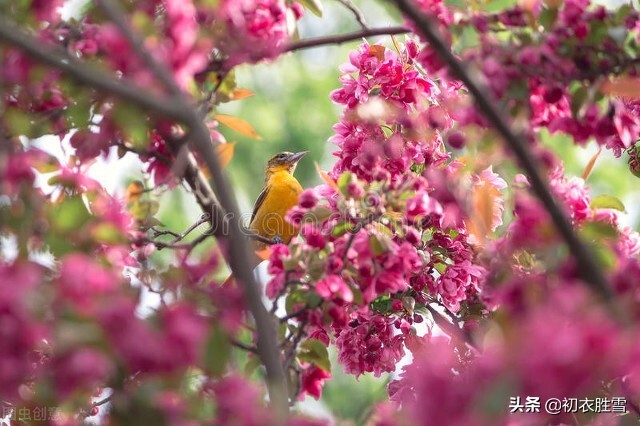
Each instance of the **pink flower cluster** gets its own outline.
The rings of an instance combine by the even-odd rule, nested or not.
[[[439,90],[434,82],[421,75],[412,64],[418,51],[414,42],[408,41],[405,49],[400,55],[381,45],[371,45],[365,43],[356,51],[351,52],[350,61],[341,67],[344,74],[341,78],[342,87],[331,93],[331,100],[347,107],[340,121],[334,128],[336,135],[330,139],[341,149],[335,154],[339,159],[333,169],[334,177],[345,171],[351,171],[361,178],[369,181],[374,180],[394,179],[403,174],[414,164],[440,164],[449,157],[441,149],[442,141],[438,134],[452,126],[452,121],[446,111],[436,106],[429,107],[437,98]],[[387,134],[380,125],[380,119],[384,119],[391,128],[395,124],[409,124],[410,116],[425,114],[434,126],[431,137],[413,138],[399,133]]]
[[[624,38],[602,30],[611,25],[631,31],[637,30],[638,12],[630,9],[621,14],[606,10],[604,6],[592,6],[588,0],[570,0],[557,8],[557,16],[548,8],[535,7],[530,11],[517,6],[494,15],[478,16],[470,20],[480,35],[481,48],[464,51],[465,59],[479,63],[487,83],[498,99],[506,99],[528,112],[533,131],[545,127],[551,132],[563,132],[573,137],[575,143],[584,144],[592,138],[619,156],[623,150],[633,145],[640,137],[639,111],[636,101],[623,98],[610,98],[605,102],[598,102],[588,93],[591,86],[600,75],[630,70],[631,74],[637,74],[636,62],[624,50]],[[530,27],[532,21],[544,19],[548,29],[533,41],[518,30]],[[515,37],[506,42],[492,30],[499,27],[498,22],[514,31]],[[466,120],[483,123],[482,119],[474,113]],[[529,12],[533,20],[525,19]],[[559,51],[568,52],[558,56]],[[458,24],[465,25],[464,19]]]
[[[389,383],[389,390],[392,400],[402,405],[403,411],[413,422],[460,425],[533,424],[550,421],[543,409],[540,413],[521,413],[509,414],[509,410],[491,408],[508,406],[510,397],[538,396],[543,404],[549,398],[577,398],[613,395],[623,395],[630,399],[629,389],[619,382],[609,383],[609,389],[602,383],[628,369],[634,364],[632,355],[637,347],[636,334],[621,332],[612,318],[587,294],[587,290],[579,285],[570,285],[559,289],[550,289],[535,301],[526,301],[525,310],[512,311],[500,327],[500,334],[490,341],[480,352],[474,352],[471,362],[468,355],[455,349],[452,343],[442,339],[433,339],[414,353],[414,362],[405,368],[400,380]],[[575,421],[571,413],[565,412],[553,417],[554,421],[567,422]],[[529,278],[523,292],[523,297],[540,285]],[[486,398],[488,394],[505,399],[493,402]],[[635,383],[635,374],[625,380]],[[603,424],[609,424],[604,413]],[[590,414],[583,415],[586,422]]]
[[[226,54],[225,67],[229,68],[244,62],[254,63],[266,59],[276,58],[283,50],[287,41],[294,30],[292,23],[301,18],[304,12],[302,6],[296,2],[290,3],[283,0],[223,0],[219,5],[215,18],[224,23],[223,36],[219,41],[220,47]]]

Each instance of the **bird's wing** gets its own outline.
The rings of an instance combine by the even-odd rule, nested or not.
[[[268,194],[270,189],[270,185],[266,185],[258,197],[255,203],[254,207],[250,221],[250,225],[252,223],[258,211],[262,205]]]

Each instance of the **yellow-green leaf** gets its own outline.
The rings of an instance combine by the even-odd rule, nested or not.
[[[600,154],[602,150],[602,148],[600,148],[591,158],[585,168],[582,175],[582,179],[586,181],[590,175]]]
[[[240,118],[224,114],[214,114],[214,119],[218,121],[233,130],[239,133],[257,140],[261,140],[261,137],[250,124],[246,121]]]
[[[247,98],[252,96],[255,94],[250,90],[242,88],[235,88],[231,94],[230,98],[233,100],[238,100]]]
[[[318,163],[314,161],[315,166],[318,173],[321,178],[331,187],[337,192],[341,192],[336,182],[325,172],[321,169]]]
[[[315,15],[319,17],[323,17],[323,6],[320,0],[300,0],[300,2],[304,7],[310,11]]]
[[[622,77],[615,80],[605,82],[602,87],[602,91],[606,94],[610,95],[626,97],[627,98],[640,98],[640,79],[631,77]]]
[[[298,356],[300,360],[312,363],[323,370],[329,372],[331,371],[331,364],[329,358],[327,349],[322,342],[316,339],[308,339],[300,345],[301,351]]]
[[[125,199],[127,203],[134,202],[140,198],[144,191],[144,184],[140,181],[137,180],[130,183],[127,187],[125,195]]]
[[[625,211],[625,207],[621,200],[613,196],[604,194],[596,197],[591,200],[590,206],[592,209],[605,208],[613,209],[624,212]]]
[[[216,153],[218,157],[221,168],[225,169],[232,159],[234,154],[234,150],[235,142],[231,142],[229,143],[222,143],[216,146]]]

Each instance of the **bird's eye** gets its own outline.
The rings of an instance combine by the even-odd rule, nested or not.
[[[282,158],[281,159],[286,157],[286,154],[282,153],[278,155],[278,158]]]

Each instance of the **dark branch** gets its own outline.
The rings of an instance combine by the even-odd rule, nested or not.
[[[420,33],[448,66],[454,76],[462,81],[473,96],[477,105],[477,109],[481,112],[502,137],[505,142],[513,152],[528,176],[533,192],[539,198],[550,215],[553,222],[567,244],[575,259],[582,278],[591,288],[605,300],[611,300],[611,293],[605,277],[588,247],[582,241],[574,231],[573,227],[552,196],[548,186],[540,173],[538,163],[530,152],[528,145],[521,135],[516,134],[504,118],[505,114],[497,108],[499,104],[489,92],[471,76],[466,66],[457,59],[443,40],[431,19],[417,10],[410,0],[395,0],[399,9],[415,23]]]
[[[373,36],[384,35],[396,35],[411,32],[408,28],[400,26],[393,26],[395,27],[377,28],[373,28],[355,32],[340,35],[312,38],[306,39],[291,43],[283,50],[286,52],[290,52],[304,49],[329,45],[338,45],[347,42]]]
[[[256,347],[248,345],[242,342],[235,339],[230,339],[231,344],[236,347],[238,348],[258,355],[258,351]]]
[[[71,76],[79,83],[91,87],[104,93],[116,96],[146,110],[152,115],[176,119],[183,121],[187,116],[186,112],[168,98],[164,96],[155,95],[148,90],[142,89],[125,80],[118,80],[100,68],[82,63],[69,55],[62,49],[57,46],[47,45],[27,34],[14,23],[0,13],[0,40],[19,47],[34,59],[42,63],[58,69]]]

